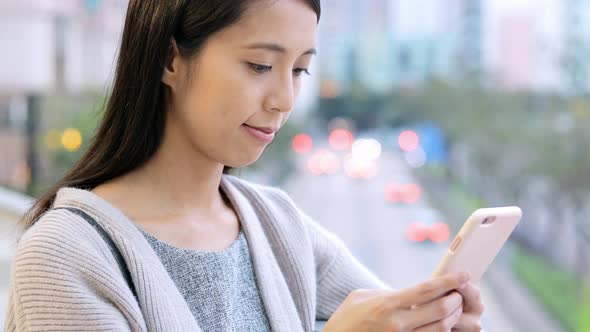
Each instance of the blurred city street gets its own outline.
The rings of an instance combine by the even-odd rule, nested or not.
[[[387,201],[384,196],[384,190],[388,182],[410,183],[415,181],[408,168],[399,156],[391,153],[384,153],[379,162],[380,170],[377,176],[370,180],[350,179],[343,171],[332,175],[318,176],[306,170],[305,158],[301,158],[297,174],[291,178],[285,189],[304,211],[327,228],[341,237],[352,251],[368,268],[394,288],[404,288],[428,279],[450,242],[446,241],[442,243],[415,243],[408,240],[406,236],[408,226],[411,222],[420,221],[427,224],[441,221],[445,218],[430,206],[426,197],[411,205],[395,205]],[[524,331],[556,332],[561,331],[538,306],[526,291],[495,264],[495,283],[491,284],[486,275],[480,285],[486,311],[483,319],[485,331],[500,332]],[[508,314],[515,309],[506,303],[517,304],[529,316],[520,318],[521,324],[515,320],[518,316]],[[539,329],[528,329],[533,327],[533,320]],[[518,329],[524,325],[527,329]]]

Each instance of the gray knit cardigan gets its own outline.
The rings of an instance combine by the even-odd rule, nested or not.
[[[18,244],[12,270],[6,331],[202,331],[179,291],[144,236],[122,212],[92,192],[74,188],[61,188],[57,194],[53,207],[77,207],[88,213],[104,228],[120,251],[128,267],[137,292],[137,299],[128,286],[107,244],[95,229],[79,216],[63,209],[48,211],[24,234]],[[316,223],[300,210],[285,193],[275,188],[258,185],[224,174],[221,185],[236,209],[249,245],[261,298],[273,331],[313,331],[315,320],[327,320],[352,290],[362,288],[391,288],[360,264],[339,238]]]

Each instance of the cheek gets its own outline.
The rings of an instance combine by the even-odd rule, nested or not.
[[[223,83],[216,79],[212,79],[202,85],[196,82],[192,86],[187,95],[187,101],[183,110],[185,113],[192,126],[203,128],[206,128],[216,124],[219,118],[224,116],[224,111],[227,107],[222,87]]]
[[[241,125],[244,122],[255,112],[260,108],[259,103],[261,89],[248,76],[243,73],[223,72],[225,73],[215,73],[217,76],[212,75],[203,79],[199,83],[194,85],[191,98],[205,114],[206,112],[209,124],[218,123],[233,127]]]

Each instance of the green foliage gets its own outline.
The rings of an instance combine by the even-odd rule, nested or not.
[[[335,117],[343,117],[351,119],[355,123],[356,128],[360,130],[377,127],[383,123],[382,114],[387,113],[384,109],[386,96],[366,92],[357,94],[345,95],[330,99],[321,99],[319,107],[319,117],[325,124],[331,119]]]
[[[590,331],[589,311],[590,297],[590,288],[586,288],[584,301],[585,305],[580,306],[577,301],[578,292],[583,291],[579,289],[576,276],[571,273],[550,264],[540,256],[534,254],[521,249],[516,249],[515,256],[513,264],[514,270],[517,275],[528,287],[539,300],[568,331]]]
[[[584,297],[585,299],[582,305],[578,311],[577,318],[577,324],[576,331],[581,332],[590,332],[590,286],[586,286],[586,292]]]
[[[37,144],[37,148],[39,152],[47,161],[47,166],[41,176],[39,185],[30,194],[34,196],[38,195],[52,185],[68,171],[87,149],[96,128],[100,120],[100,116],[105,102],[105,96],[94,92],[88,92],[77,96],[53,95],[46,97],[41,107],[42,111],[42,123]],[[66,128],[74,128],[80,131],[82,138],[82,145],[77,151],[68,151],[60,144],[51,148],[48,147],[48,137],[51,131],[55,131],[59,136]]]

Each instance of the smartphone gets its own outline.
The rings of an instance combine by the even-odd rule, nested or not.
[[[484,208],[474,211],[464,224],[452,242],[433,273],[433,277],[439,276],[449,273],[466,271],[470,273],[471,277],[470,282],[478,282],[522,218],[522,212],[520,208],[515,206],[504,207]]]

